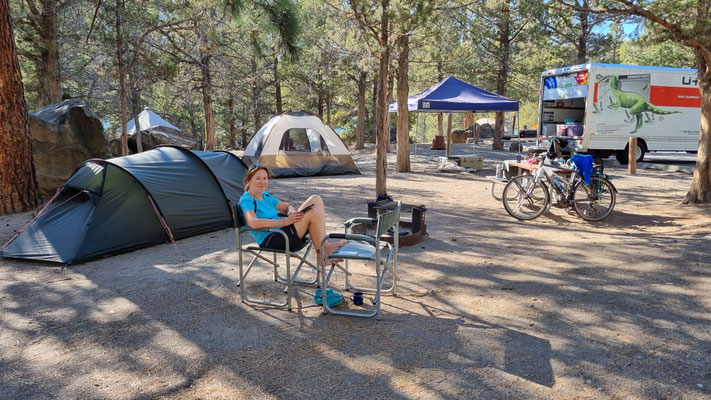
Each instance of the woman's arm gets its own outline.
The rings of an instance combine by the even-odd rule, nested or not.
[[[289,225],[296,221],[291,221],[292,217],[298,213],[293,213],[292,216],[285,218],[280,218],[275,220],[271,219],[265,219],[257,217],[254,211],[250,210],[245,213],[245,221],[252,229],[273,228],[277,228]]]
[[[277,211],[287,215],[291,215],[292,213],[296,212],[296,209],[288,203],[281,201],[280,200],[276,206]]]

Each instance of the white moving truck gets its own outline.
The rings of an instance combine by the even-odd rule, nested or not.
[[[637,136],[637,161],[641,161],[647,151],[697,151],[699,142],[701,99],[696,70],[690,69],[589,63],[544,71],[542,75],[539,105],[538,144],[539,148],[548,148],[552,139],[557,136],[566,136],[569,140],[568,150],[606,157],[614,154],[621,163],[628,163],[628,141],[631,136]]]

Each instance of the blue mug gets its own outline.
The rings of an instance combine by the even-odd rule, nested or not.
[[[363,303],[363,292],[358,291],[353,293],[352,300],[354,305],[362,305]]]

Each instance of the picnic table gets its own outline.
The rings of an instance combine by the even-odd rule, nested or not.
[[[535,170],[538,165],[536,164],[532,164],[526,161],[514,161],[512,160],[507,162],[509,168],[509,172],[507,175],[511,177],[521,175],[528,172]],[[486,176],[485,178],[491,181],[491,185],[490,190],[491,196],[496,200],[501,200],[501,197],[496,195],[495,188],[499,185],[503,185],[507,184],[509,179],[505,176],[501,177],[493,176]]]

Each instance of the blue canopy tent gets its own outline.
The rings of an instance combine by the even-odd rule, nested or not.
[[[517,112],[519,108],[519,102],[487,91],[450,76],[423,91],[408,98],[408,111],[415,112],[445,113],[464,112],[468,113],[479,112]],[[397,112],[397,101],[389,106],[389,112]],[[450,146],[448,145],[447,150],[448,156]],[[449,132],[448,134],[448,143],[449,145]]]

